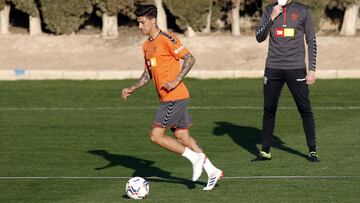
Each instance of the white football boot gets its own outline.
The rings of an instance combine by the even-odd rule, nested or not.
[[[207,186],[203,188],[204,191],[208,191],[213,190],[216,185],[218,181],[222,179],[224,175],[223,171],[219,169],[218,168],[216,172],[213,176],[209,176],[207,184]]]

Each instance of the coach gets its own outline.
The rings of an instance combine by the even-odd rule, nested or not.
[[[278,0],[278,2],[267,6],[262,15],[260,25],[256,30],[256,38],[259,43],[262,42],[270,35],[268,52],[264,77],[264,84],[263,88],[264,100],[263,127],[261,135],[262,148],[259,154],[255,161],[270,160],[272,158],[270,153],[271,141],[275,123],[275,119],[278,102],[282,88],[286,83],[296,103],[299,112],[301,116],[304,129],[309,150],[309,155],[308,160],[311,162],[319,162],[316,146],[315,123],[313,114],[310,103],[308,85],[315,84],[316,56],[316,40],[314,27],[310,11],[305,5],[291,0]],[[306,69],[304,35],[308,48],[308,72]]]

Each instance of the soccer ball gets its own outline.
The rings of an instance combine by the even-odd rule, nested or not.
[[[126,185],[125,191],[126,191],[127,196],[131,198],[132,199],[144,199],[149,192],[149,182],[144,179],[145,178],[138,177],[134,177],[130,179],[129,179]]]

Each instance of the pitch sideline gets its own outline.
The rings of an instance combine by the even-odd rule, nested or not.
[[[225,176],[224,179],[360,179],[360,176],[231,176]],[[103,176],[105,177],[97,176],[99,177],[93,176],[82,176],[84,177],[76,176],[73,177],[69,176],[48,176],[42,177],[38,176],[30,177],[3,177],[0,177],[0,180],[5,180],[26,179],[129,179],[133,177],[123,177],[109,176],[110,177]],[[144,177],[144,178],[152,180],[167,180],[169,179],[158,177]]]
[[[152,110],[158,108],[155,106],[139,107],[133,106],[135,107],[128,107],[0,107],[0,111],[100,111],[113,110],[117,111],[122,110]],[[257,106],[190,106],[189,109],[198,110],[234,110],[238,109],[251,110],[258,110],[263,109],[263,107]],[[312,108],[315,110],[360,110],[360,106],[316,106]],[[286,110],[295,110],[297,107],[280,107],[277,109]]]

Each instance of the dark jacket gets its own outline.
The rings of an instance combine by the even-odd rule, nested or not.
[[[305,55],[304,34],[308,49],[308,60],[309,70],[316,70],[316,40],[314,26],[309,8],[302,4],[294,1],[292,1],[283,7],[283,11],[273,22],[270,17],[272,10],[276,3],[267,6],[262,15],[260,25],[256,30],[256,38],[259,43],[265,40],[270,33],[268,56],[266,62],[266,68],[281,69],[297,69],[306,68],[305,61]]]

